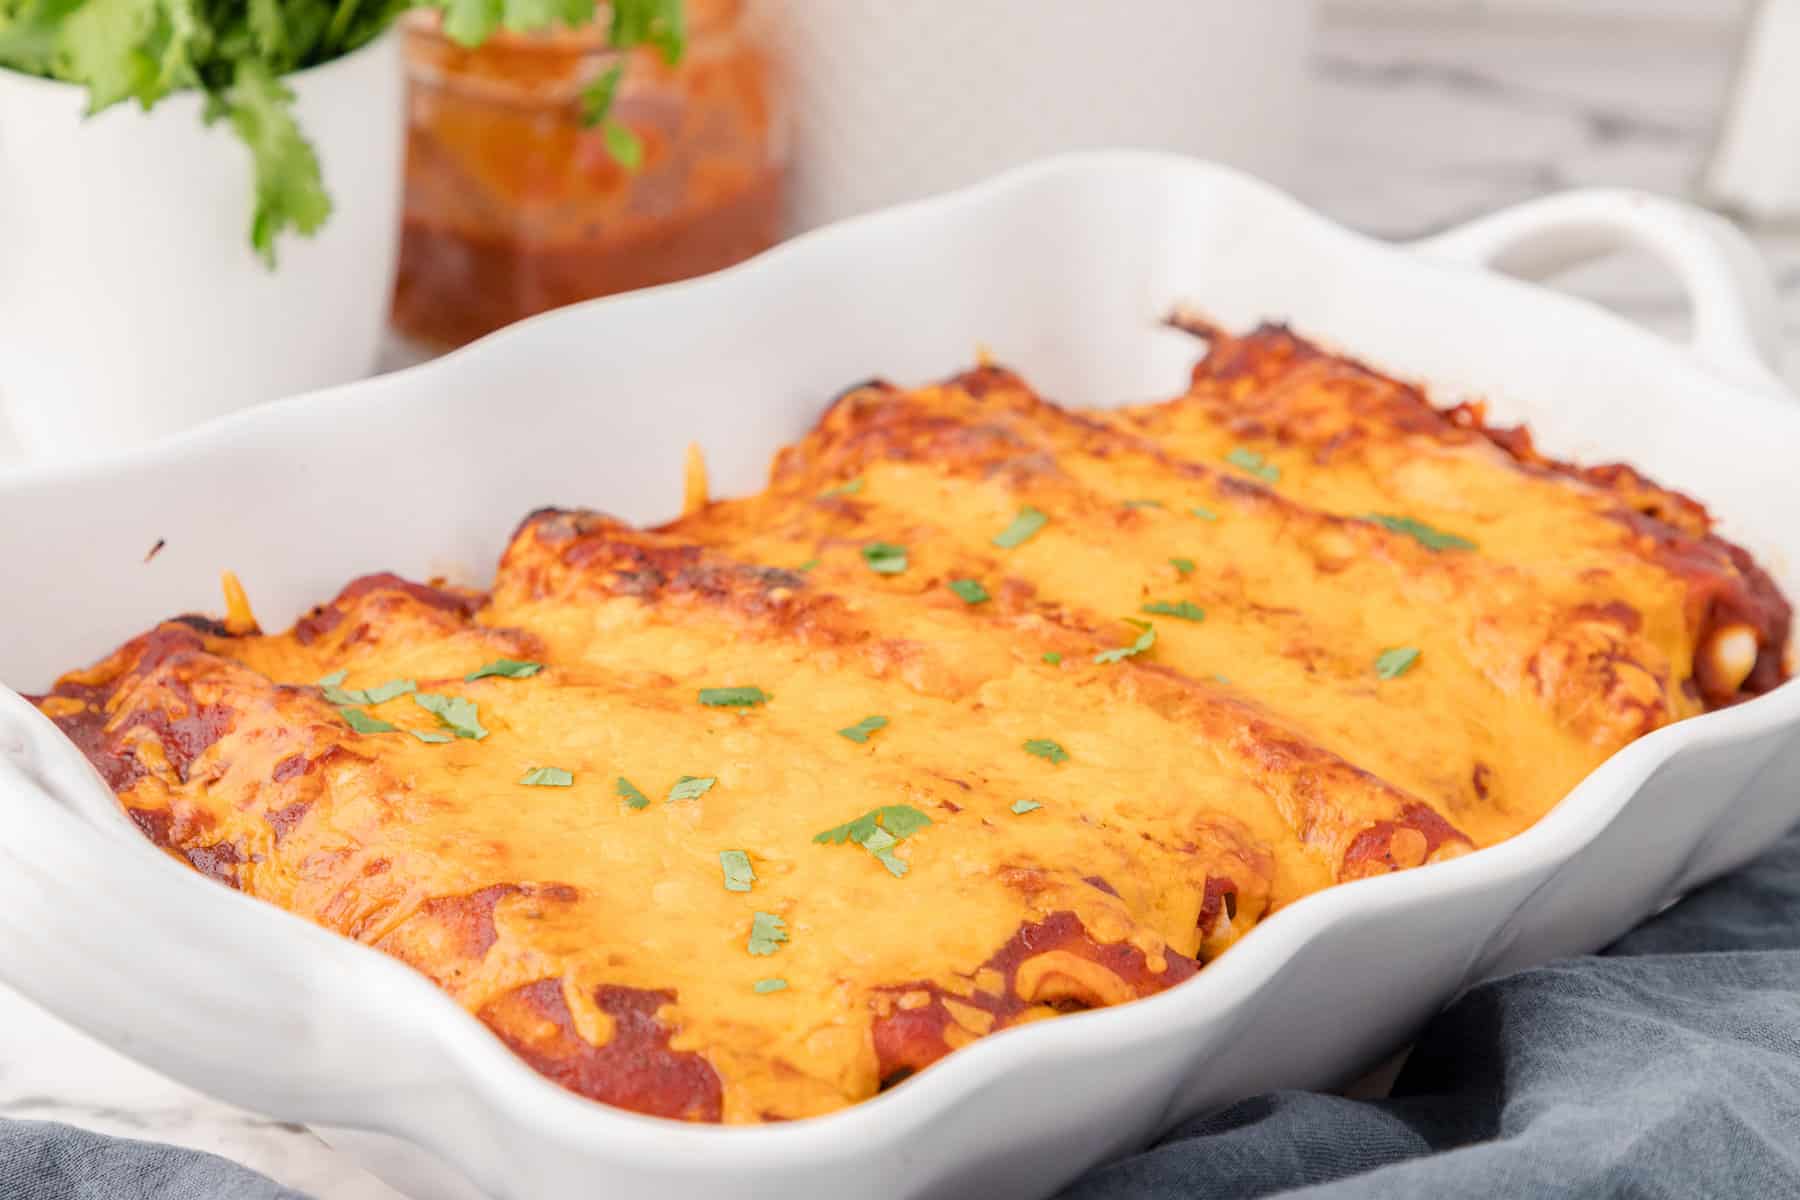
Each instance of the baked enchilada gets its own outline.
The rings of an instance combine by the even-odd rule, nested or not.
[[[1582,468],[1544,458],[1521,431],[1489,428],[1478,406],[1436,409],[1422,392],[1272,327],[1239,337],[1196,325],[1211,344],[1184,395],[1142,408],[1090,413],[1060,408],[994,365],[913,391],[877,382],[850,388],[774,466],[765,492],[709,502],[697,471],[683,517],[646,531],[589,511],[546,509],[525,518],[485,592],[379,575],[358,578],[283,633],[263,634],[233,587],[226,618],[177,617],[60,682],[37,702],[89,756],[147,838],[199,872],[399,958],[430,977],[531,1065],[580,1095],[661,1117],[745,1123],[816,1115],[859,1101],[995,1029],[1146,995],[1181,983],[1280,906],[1329,885],[1455,857],[1524,830],[1609,753],[1658,726],[1768,690],[1785,679],[1789,605],[1744,552],[1713,535],[1704,508],[1621,467]]]

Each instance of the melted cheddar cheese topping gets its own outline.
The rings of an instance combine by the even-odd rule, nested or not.
[[[586,1096],[659,1116],[744,1123],[819,1114],[853,1103],[994,1030],[1179,984],[1279,906],[1334,883],[1451,858],[1523,830],[1613,750],[1652,728],[1779,683],[1789,610],[1748,556],[1711,536],[1703,509],[1620,467],[1586,472],[1539,457],[1526,440],[1274,329],[1239,339],[1208,329],[1214,346],[1183,397],[1106,415],[1059,409],[995,366],[912,392],[874,383],[842,395],[753,498],[708,501],[703,464],[691,457],[684,516],[658,531],[637,530],[597,513],[545,510],[526,519],[485,594],[370,575],[281,634],[261,635],[232,579],[229,623],[181,617],[62,680],[39,704],[86,750],[147,836],[207,875],[402,959],[427,975],[541,1072]]]

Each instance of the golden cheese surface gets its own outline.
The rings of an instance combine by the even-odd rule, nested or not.
[[[1274,329],[1237,339],[1207,329],[1214,346],[1182,397],[1105,415],[1060,409],[997,367],[911,391],[874,383],[841,395],[753,498],[703,502],[661,530],[637,530],[598,513],[545,509],[520,526],[486,594],[367,576],[278,635],[192,617],[163,623],[39,700],[91,757],[149,838],[209,876],[402,959],[427,975],[541,1072],[590,1098],[665,1117],[745,1123],[813,1115],[856,1103],[996,1028],[1138,997],[1182,982],[1278,907],[1328,885],[1462,855],[1526,828],[1613,750],[1654,727],[1771,687],[1782,677],[1788,606],[1744,553],[1712,537],[1703,509],[1621,467],[1585,471],[1539,457],[1528,441]]]

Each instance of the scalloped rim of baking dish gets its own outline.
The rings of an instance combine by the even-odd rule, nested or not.
[[[0,962],[7,983],[104,1041],[188,1083],[285,1118],[382,1130],[430,1148],[487,1188],[521,1196],[576,1182],[575,1168],[612,1170],[620,1190],[827,1194],[852,1183],[871,1194],[949,1194],[979,1186],[1023,1195],[1056,1184],[1081,1165],[1244,1089],[1195,1081],[1203,1066],[1230,1057],[1229,1038],[1254,1036],[1258,1001],[1278,1028],[1304,975],[1343,976],[1343,996],[1391,985],[1357,975],[1389,967],[1356,959],[1320,973],[1317,960],[1456,913],[1470,899],[1504,897],[1467,949],[1426,937],[1406,953],[1440,957],[1396,1022],[1348,1012],[1342,1050],[1277,1053],[1260,1080],[1322,1084],[1402,1040],[1408,1019],[1494,971],[1600,943],[1660,904],[1754,854],[1800,813],[1777,784],[1800,762],[1800,682],[1758,699],[1658,730],[1611,757],[1533,828],[1501,844],[1444,864],[1333,887],[1278,911],[1189,984],[1132,1003],[1000,1032],[962,1049],[902,1085],[840,1112],[778,1125],[741,1128],[683,1125],[591,1103],[541,1078],[425,978],[372,950],[169,865],[120,815],[115,799],[77,750],[23,700],[0,688],[0,852],[12,865],[0,881],[0,924],[16,942]],[[1260,211],[1305,233],[1313,249],[1350,258],[1375,252],[1395,271],[1434,270],[1446,291],[1479,295],[1494,316],[1525,306],[1620,355],[1640,356],[1674,388],[1702,390],[1757,428],[1800,430],[1800,417],[1743,349],[1755,340],[1718,307],[1743,297],[1694,295],[1713,321],[1701,346],[1687,352],[1578,301],[1426,259],[1454,247],[1456,234],[1413,255],[1340,229],[1263,185],[1220,167],[1163,155],[1105,151],[1050,160],[967,190],[826,228],[717,276],[543,315],[420,368],[239,413],[143,450],[67,467],[30,467],[0,480],[0,501],[13,504],[103,493],[122,474],[159,479],[352,419],[372,403],[406,405],[411,419],[433,416],[438,390],[534,382],[533,350],[584,343],[590,333],[688,315],[698,329],[733,314],[745,291],[770,293],[829,271],[900,255],[895,242],[930,226],[979,239],[1059,205],[1058,192],[1221,194],[1220,209]],[[1612,879],[1623,898],[1570,925],[1567,868],[1612,832],[1630,832],[1625,850],[1653,858],[1642,879]],[[1676,846],[1618,819],[1658,784],[1679,789],[1706,764],[1702,776],[1735,780]],[[1442,384],[1443,369],[1389,362],[1409,332],[1363,337],[1386,318],[1376,313],[1325,332],[1380,365]],[[1592,212],[1537,222],[1525,234],[1548,240],[1620,206],[1669,216],[1669,203],[1610,193]],[[83,991],[101,981],[132,985],[177,1013],[122,1012]],[[1800,537],[1781,540],[1770,522],[1749,538],[1754,552],[1772,554],[1792,594]],[[231,943],[219,977],[168,968],[167,961],[206,961],[209,936]],[[1136,1062],[1144,1087],[1110,1092],[1109,1067]],[[74,887],[78,871],[107,862],[109,888]],[[1000,1120],[976,1120],[983,1098],[1009,1106]],[[1708,258],[1700,237],[1670,252]],[[728,485],[746,484],[742,462],[729,463]],[[216,1022],[197,1040],[189,1026],[203,1014]],[[88,657],[119,640],[96,634]],[[1462,257],[1496,258],[1492,245]]]

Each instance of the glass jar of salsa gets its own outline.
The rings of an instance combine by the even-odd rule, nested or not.
[[[772,245],[780,233],[783,147],[766,66],[742,26],[741,0],[686,0],[688,39],[684,58],[671,67],[649,46],[620,55],[607,46],[605,13],[592,27],[530,35],[498,34],[478,49],[468,50],[445,38],[433,13],[411,13],[403,24],[408,77],[408,133],[403,234],[394,304],[394,323],[409,337],[439,347],[459,345],[518,319],[579,300],[681,279],[734,264]],[[612,115],[635,133],[642,147],[642,163],[630,171],[611,154],[601,129],[584,127],[581,95],[588,84],[622,60],[624,68]]]

